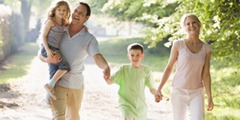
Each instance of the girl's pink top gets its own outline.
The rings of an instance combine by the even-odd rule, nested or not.
[[[175,75],[173,79],[172,86],[177,88],[188,89],[195,89],[203,87],[203,81],[202,83],[203,77],[203,66],[204,68],[206,54],[211,51],[211,49],[209,45],[205,43],[203,43],[203,45],[201,49],[198,53],[192,53],[188,48],[184,40],[178,40],[173,42],[173,47],[176,47],[178,50],[178,55],[176,65],[176,71]]]

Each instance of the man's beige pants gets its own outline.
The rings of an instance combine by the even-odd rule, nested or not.
[[[54,87],[54,93],[57,98],[57,100],[52,100],[52,110],[53,120],[80,120],[79,110],[80,110],[83,94],[84,89],[72,89],[63,87],[58,84]]]

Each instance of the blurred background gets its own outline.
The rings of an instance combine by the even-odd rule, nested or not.
[[[235,120],[240,119],[240,68],[240,0],[149,0],[80,0],[88,3],[92,10],[92,14],[86,25],[91,33],[95,35],[99,42],[102,53],[113,66],[117,66],[124,63],[128,63],[126,56],[126,48],[129,43],[138,42],[144,44],[146,57],[143,62],[156,72],[163,72],[168,60],[171,44],[173,40],[181,39],[184,35],[181,31],[179,22],[182,15],[186,13],[195,13],[203,24],[200,38],[205,42],[211,45],[212,49],[211,67],[213,95],[216,107],[213,112],[207,114],[207,119],[212,120]],[[0,0],[0,74],[0,83],[5,84],[13,80],[26,74],[26,67],[31,59],[36,56],[38,48],[37,39],[41,28],[46,18],[48,8],[53,1],[51,0]],[[20,57],[11,63],[12,65],[5,65],[7,58],[15,55]],[[24,51],[19,52],[20,48],[25,48],[30,52],[30,57],[26,57]],[[67,0],[72,7],[79,1],[77,0]],[[166,90],[166,94],[169,94],[169,90]],[[14,66],[21,66],[21,69]],[[159,77],[155,82],[159,82]]]

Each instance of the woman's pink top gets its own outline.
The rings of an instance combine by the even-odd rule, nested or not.
[[[173,79],[172,86],[176,88],[189,89],[195,89],[203,87],[202,78],[203,80],[203,66],[204,68],[206,54],[211,51],[211,49],[209,45],[205,43],[203,43],[203,45],[201,49],[198,53],[192,53],[188,48],[184,40],[178,40],[173,42],[173,47],[176,47],[178,50],[178,55],[176,65],[176,71],[175,75]]]

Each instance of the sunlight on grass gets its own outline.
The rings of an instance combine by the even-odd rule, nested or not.
[[[109,62],[114,66],[118,66],[122,64],[128,64],[129,62],[128,58],[127,57],[127,46],[132,43],[137,42],[143,45],[144,47],[144,51],[145,57],[143,60],[143,64],[150,67],[153,71],[163,71],[167,63],[169,53],[165,47],[163,46],[155,48],[151,48],[151,49],[145,44],[144,43],[144,39],[140,37],[130,37],[126,38],[113,38],[108,40],[102,41],[99,42],[100,46],[100,49],[102,53],[107,60]]]
[[[240,79],[240,74],[238,73],[238,69],[235,67],[226,67],[228,68],[217,69],[217,70],[213,68],[213,70],[211,70],[212,76],[212,89],[215,106],[214,110],[206,115],[208,119],[215,120],[240,120],[240,109],[239,111],[240,105],[240,82],[239,77]]]
[[[229,107],[225,108],[222,108],[216,107],[215,106],[214,111],[208,112],[206,112],[206,120],[240,120],[240,110],[238,109],[234,109]]]
[[[29,66],[34,57],[37,55],[38,45],[34,43],[28,43],[20,48],[20,49],[4,62],[4,64],[1,64],[1,68],[0,73],[1,74],[0,79],[0,84],[2,83],[6,83],[10,82],[10,81],[23,76],[27,74],[27,70],[31,67]]]
[[[212,89],[212,93],[215,106],[212,112],[206,111],[206,120],[240,120],[240,78],[239,68],[235,66],[227,66],[221,67],[221,63],[214,62],[211,67]],[[157,87],[159,84],[161,79],[161,75],[167,63],[169,55],[169,51],[165,48],[159,44],[157,48],[149,48],[144,44],[144,39],[140,37],[132,37],[130,38],[115,38],[107,40],[101,41],[99,42],[101,51],[104,56],[110,63],[111,67],[118,67],[123,64],[127,64],[130,62],[127,58],[127,46],[131,43],[138,42],[144,45],[145,51],[144,49],[145,57],[143,60],[143,64],[150,67],[156,75],[155,80]],[[37,55],[38,45],[34,43],[31,43],[24,46],[15,54],[8,59],[5,63],[0,65],[0,83],[6,83],[23,76],[27,74],[27,71],[30,67],[31,62],[36,55]],[[171,87],[172,77],[170,77],[163,89],[164,98],[169,100],[170,96],[170,91]],[[205,107],[207,107],[207,97],[205,93]]]

